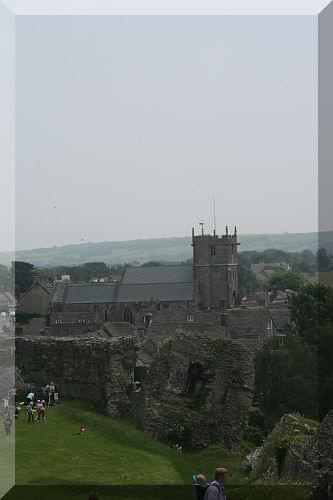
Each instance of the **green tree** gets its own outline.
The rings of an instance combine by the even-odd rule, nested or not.
[[[318,398],[319,404],[319,415],[321,419],[326,415],[329,410],[333,408],[333,323],[330,322],[318,327],[317,340],[318,338],[318,358],[319,362],[318,364],[319,386]]]
[[[300,288],[298,293],[289,297],[288,304],[291,314],[291,320],[294,326],[294,329],[307,343],[317,345],[318,335],[318,327],[329,323],[333,323],[333,288],[317,283],[315,284],[309,284]]]
[[[256,390],[265,418],[265,427],[270,429],[283,414],[295,411],[300,412],[311,418],[318,418],[318,381],[317,358],[316,352],[296,335],[289,333],[286,337],[284,348],[278,348],[274,338],[266,342],[262,351],[257,353],[255,357],[256,377]]]
[[[284,348],[279,348],[276,344],[276,339],[270,339],[266,342],[262,351],[258,351],[255,357],[256,379],[256,392],[265,417],[265,425],[267,429],[272,428],[278,419],[284,414],[293,411],[300,412],[310,418],[318,418],[318,381],[317,358],[316,352],[296,335],[289,333],[286,338]]]
[[[28,262],[16,261],[12,262],[11,271],[12,274],[15,278],[15,295],[17,299],[30,288],[33,283],[33,278],[36,273],[36,267]]]
[[[296,410],[311,418],[318,418],[322,419],[333,406],[333,289],[320,284],[310,284],[301,288],[299,292],[289,298],[289,306],[291,313],[291,323],[289,327],[284,346],[280,347],[276,345],[276,339],[272,338],[266,342],[262,351],[257,353],[255,357],[256,375],[256,391],[261,403],[261,407],[265,414],[266,425],[270,426],[284,413]]]
[[[239,293],[241,297],[247,296],[260,288],[260,285],[256,277],[255,273],[242,264],[239,264]]]
[[[295,291],[299,290],[304,281],[301,275],[297,273],[290,271],[285,272],[281,271],[276,271],[273,276],[270,277],[267,284],[271,287],[276,287],[281,290],[289,289]]]
[[[328,271],[330,268],[330,258],[328,254],[327,249],[323,248],[319,249],[318,249],[317,255],[318,263],[318,270],[321,271]]]

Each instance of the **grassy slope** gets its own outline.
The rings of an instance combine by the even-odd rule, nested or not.
[[[128,421],[121,419],[109,419],[93,409],[90,404],[82,401],[74,400],[47,411],[47,423],[29,424],[24,414],[16,422],[16,486],[5,496],[5,500],[35,500],[40,497],[50,500],[87,500],[91,489],[97,490],[100,500],[144,499],[149,500],[194,500],[194,490],[191,484],[192,473],[204,472],[210,480],[216,466],[226,466],[230,473],[230,484],[227,489],[228,500],[287,500],[294,497],[295,492],[274,486],[270,488],[253,487],[249,484],[241,470],[243,455],[236,455],[221,447],[211,447],[197,454],[180,453],[140,432]],[[87,431],[83,438],[73,435],[81,424],[85,424]],[[298,491],[297,500],[308,498],[307,492],[304,496]]]
[[[129,422],[118,419],[110,419],[98,413],[87,403],[80,401],[68,401],[63,405],[47,410],[47,423],[28,424],[24,414],[16,421],[16,484],[179,484],[188,484],[193,473],[203,472],[210,478],[216,466],[225,466],[230,470],[231,481],[237,484],[245,480],[240,468],[242,457],[231,453],[223,448],[211,448],[196,454],[180,453],[138,431]],[[86,426],[86,435],[82,438],[74,435],[81,423]]]
[[[189,237],[180,237],[178,238],[167,238],[140,240],[134,240],[119,242],[106,242],[66,245],[58,247],[36,249],[16,252],[16,260],[23,260],[28,261],[38,266],[70,265],[95,261],[103,261],[109,264],[114,264],[126,261],[135,261],[144,262],[152,260],[162,260],[171,261],[184,260],[192,256],[191,241]],[[241,244],[240,251],[249,250],[256,250],[260,251],[270,248],[274,248],[292,252],[307,249],[316,251],[318,247],[318,235],[314,233],[292,233],[284,234],[238,235]],[[331,250],[332,232],[321,233],[321,247],[325,247]],[[13,259],[13,255],[0,253],[0,261],[7,265]]]

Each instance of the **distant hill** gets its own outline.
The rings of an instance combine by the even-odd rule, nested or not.
[[[148,239],[97,243],[75,244],[49,248],[41,248],[16,252],[16,259],[30,262],[37,266],[44,267],[62,265],[71,265],[80,264],[91,261],[102,261],[108,264],[116,264],[126,262],[133,262],[142,263],[154,260],[165,261],[184,261],[192,256],[191,237],[169,237],[171,238]],[[240,246],[238,251],[253,250],[261,251],[271,248],[279,249],[290,252],[297,252],[307,249],[316,252],[318,248],[318,233],[285,233],[283,234],[239,235]],[[324,246],[333,254],[333,232],[320,233],[320,247]],[[0,262],[8,265],[14,256],[8,253],[1,253]]]

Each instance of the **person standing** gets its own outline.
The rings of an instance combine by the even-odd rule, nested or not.
[[[33,422],[34,422],[33,413],[33,403],[31,402],[27,407],[28,423]]]
[[[8,415],[6,419],[4,421],[5,434],[6,436],[10,436],[12,425],[12,421],[10,417],[10,415]]]
[[[45,402],[43,399],[43,402],[42,400],[39,408],[39,412],[38,416],[39,420],[44,420],[42,421],[46,422],[45,413]]]
[[[50,403],[53,404],[54,404],[54,399],[55,387],[55,383],[53,382],[51,382],[49,387],[50,393]]]
[[[6,412],[8,410],[9,404],[9,400],[8,396],[7,396],[3,397],[4,412]]]
[[[33,403],[34,395],[35,394],[31,391],[27,394],[26,399],[26,403],[28,404]]]
[[[217,468],[215,472],[215,479],[208,487],[204,496],[204,500],[227,500],[224,492],[224,487],[228,481],[228,471],[224,468]]]

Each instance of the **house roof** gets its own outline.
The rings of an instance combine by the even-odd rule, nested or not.
[[[193,283],[193,267],[189,266],[171,265],[171,266],[131,267],[127,268],[121,281],[122,284],[164,283]]]
[[[277,331],[279,332],[283,332],[285,328],[285,324],[289,322],[290,322],[290,312],[288,308],[286,307],[269,307],[268,310],[270,316]]]
[[[38,286],[42,287],[44,291],[45,291],[50,295],[51,295],[55,287],[55,283],[53,280],[46,278],[38,278],[31,286],[30,288],[19,297],[19,301],[21,302],[24,297],[29,294],[31,290]]]
[[[285,270],[288,268],[288,264],[284,263],[276,262],[268,263],[263,262],[259,263],[252,263],[250,267],[251,271],[261,274],[264,271],[276,269]]]
[[[51,279],[43,278],[36,282],[36,284],[40,284],[44,289],[50,292],[52,291],[55,286],[55,283]]]

